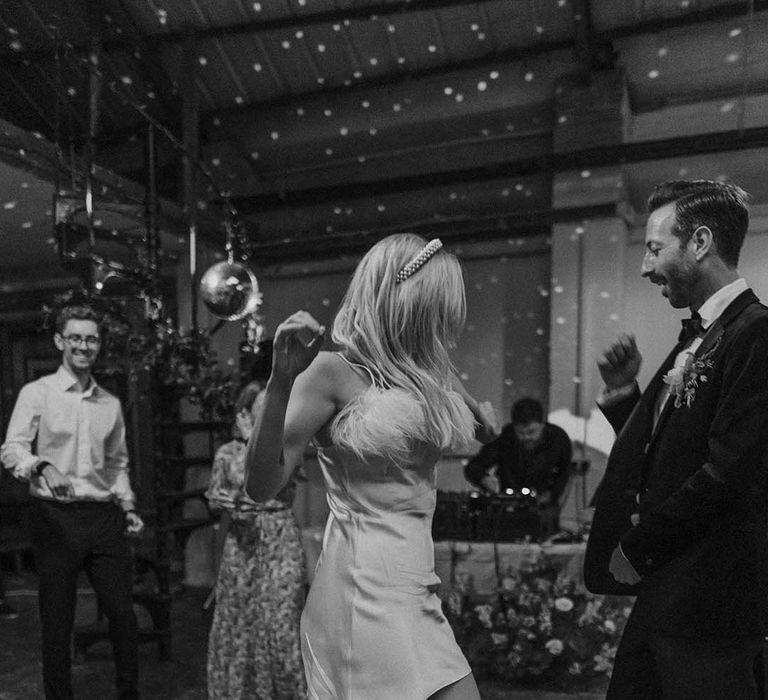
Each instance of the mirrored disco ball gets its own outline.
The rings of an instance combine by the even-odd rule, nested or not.
[[[216,316],[225,320],[239,320],[255,312],[260,302],[257,280],[252,271],[241,263],[223,261],[213,265],[203,275],[200,282],[200,290],[201,298],[206,307]]]

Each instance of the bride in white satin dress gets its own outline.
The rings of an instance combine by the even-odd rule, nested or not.
[[[435,465],[444,451],[467,445],[473,436],[488,442],[499,430],[491,404],[479,404],[467,394],[453,373],[448,353],[463,328],[466,309],[461,265],[436,239],[430,242],[411,234],[395,234],[374,245],[358,266],[334,322],[332,337],[340,352],[318,352],[325,329],[305,311],[294,313],[275,332],[272,373],[246,458],[246,490],[257,502],[272,498],[291,477],[311,439],[317,447],[330,507],[322,551],[301,621],[302,652],[311,700],[480,700],[472,673],[454,638],[435,591],[440,579],[435,574],[431,527],[436,498]]]

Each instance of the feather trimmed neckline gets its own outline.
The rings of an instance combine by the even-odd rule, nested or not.
[[[425,415],[420,401],[407,391],[397,388],[384,388],[372,385],[356,396],[334,417],[330,429],[331,441],[333,445],[348,449],[361,459],[367,456],[385,456],[398,465],[405,466],[413,462],[415,445],[429,443]],[[474,430],[474,419],[458,393],[451,391],[449,397],[457,403],[461,424],[456,427],[454,438],[456,446],[470,440]]]

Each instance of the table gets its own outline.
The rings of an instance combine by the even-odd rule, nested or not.
[[[578,583],[583,583],[583,563],[586,543],[555,544],[547,545],[535,543],[505,543],[450,541],[440,541],[435,543],[435,569],[442,582],[439,592],[445,591],[456,577],[469,576],[471,580],[470,592],[472,596],[487,597],[496,593],[498,589],[498,577],[519,569],[525,564],[536,560],[543,554],[550,558],[557,567]],[[498,574],[496,563],[498,557]]]

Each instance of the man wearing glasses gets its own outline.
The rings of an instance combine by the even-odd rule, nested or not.
[[[78,574],[85,570],[98,597],[99,604],[109,620],[109,632],[114,651],[119,699],[138,698],[137,622],[132,606],[132,569],[126,534],[140,534],[144,523],[135,511],[135,498],[129,481],[124,419],[119,400],[98,385],[91,372],[101,346],[99,317],[89,306],[64,306],[57,316],[54,342],[63,357],[58,371],[27,384],[21,390],[9,424],[6,441],[0,449],[0,459],[17,478],[29,481],[33,504],[31,535],[39,579],[39,608],[42,630],[43,679],[46,699],[72,699],[70,641],[73,628]]]

